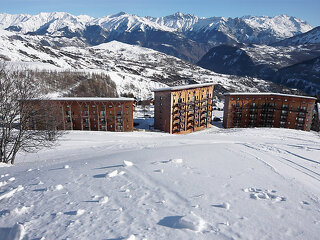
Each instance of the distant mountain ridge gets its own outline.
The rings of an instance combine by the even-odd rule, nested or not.
[[[178,13],[163,17],[141,17],[123,12],[99,18],[93,18],[87,15],[75,16],[71,14],[62,12],[53,12],[51,13],[41,13],[36,15],[20,14],[12,15],[4,13],[0,15],[0,29],[3,29],[24,34],[37,35],[45,35],[53,37],[60,37],[75,38],[89,45],[96,45],[115,40],[126,43],[146,47],[172,55],[191,62],[196,62],[211,48],[216,45],[241,43],[252,44],[271,44],[289,37],[306,32],[312,29],[311,25],[304,21],[296,18],[283,15],[272,17],[260,17],[248,16],[237,18],[211,17],[207,18],[200,17],[189,14]]]
[[[319,64],[320,52],[320,44],[307,44],[295,46],[280,46],[252,45],[236,44],[232,46],[228,45],[222,45],[214,47],[205,54],[197,64],[202,67],[218,73],[235,75],[240,76],[248,76],[267,80],[290,87],[299,89],[311,95],[320,94],[320,68]]]
[[[318,26],[309,31],[305,33],[299,34],[294,36],[275,43],[272,45],[277,46],[294,46],[310,44],[320,44],[320,26]]]

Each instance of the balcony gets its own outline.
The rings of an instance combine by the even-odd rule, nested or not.
[[[303,113],[307,113],[307,109],[304,107],[299,107],[298,110],[298,112]]]
[[[271,103],[266,103],[262,105],[262,108],[274,109],[275,107],[275,105]]]
[[[304,123],[304,118],[299,118],[298,117],[297,122],[301,124]]]
[[[285,121],[287,120],[287,116],[282,116],[281,115],[280,120]]]
[[[201,122],[203,120],[207,120],[205,119],[208,117],[204,116],[200,118]]]
[[[249,112],[251,114],[257,114],[258,110],[256,109],[250,109]]]
[[[192,123],[193,123],[194,119],[192,118],[193,119],[188,119],[187,122],[187,124]]]
[[[262,113],[273,113],[275,110],[272,108],[266,108],[262,110]]]

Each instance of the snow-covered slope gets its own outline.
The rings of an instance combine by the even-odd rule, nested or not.
[[[102,27],[104,29],[108,31],[127,32],[129,32],[137,30],[146,31],[146,29],[154,29],[164,31],[173,31],[174,29],[153,22],[146,18],[137,16],[138,15],[133,15],[122,12],[120,12],[120,13],[100,18],[98,18],[90,22],[89,25],[98,25]]]
[[[47,32],[52,33],[56,33],[57,31],[66,27],[73,32],[83,30],[88,22],[92,21],[94,19],[91,17],[86,15],[74,16],[68,13],[62,12],[45,12],[35,15],[18,15],[0,14],[0,26],[4,29],[6,28],[23,33],[34,32],[43,33]]]
[[[315,28],[305,33],[300,34],[273,44],[273,45],[278,46],[293,46],[311,44],[320,44],[320,25],[319,27],[315,27]]]
[[[307,23],[307,22],[294,17],[292,17],[285,15],[277,15],[279,16],[271,17],[264,16],[260,17],[248,16],[242,17],[242,18],[248,25],[254,29],[263,29],[269,31],[273,31],[278,38],[286,38],[295,35],[300,32],[301,33],[307,32],[308,31],[312,29],[311,25]]]
[[[126,93],[133,93],[136,97],[143,98],[152,96],[151,90],[162,86],[194,83],[213,82],[219,85],[216,89],[216,94],[220,97],[224,91],[282,91],[277,86],[262,80],[240,77],[236,78],[228,75],[217,74],[171,56],[149,49],[122,43],[115,41],[92,47],[67,47],[43,46],[42,43],[46,36],[33,36],[19,35],[2,30],[0,38],[0,57],[14,64],[22,64],[29,68],[42,70],[46,70],[50,69],[60,71],[67,70],[78,71],[101,72],[108,74],[117,85],[119,94]]]
[[[14,167],[0,168],[0,238],[5,240],[9,232],[31,239],[145,239],[153,240],[168,239],[317,239],[319,235],[320,175],[319,151],[320,139],[317,133],[283,129],[226,129],[213,128],[192,134],[174,136],[162,133],[150,132],[117,133],[105,132],[71,132],[62,139],[59,146],[53,149],[42,151],[37,154],[20,155]]]

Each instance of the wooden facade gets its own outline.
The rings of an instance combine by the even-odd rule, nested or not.
[[[61,126],[60,125],[59,130],[77,130],[100,131],[107,131],[124,132],[133,131],[133,123],[134,99],[128,98],[86,98],[76,97],[74,98],[59,98],[40,100],[31,100],[30,103],[35,105],[40,101],[50,102],[50,105],[57,105],[59,110]]]
[[[212,117],[213,94],[214,84],[194,84],[183,86],[157,89],[153,91],[155,95],[154,102],[154,127],[159,130],[170,133],[178,134],[196,131],[209,127],[211,125]]]
[[[312,97],[282,94],[272,93],[227,93],[225,96],[224,115],[223,124],[224,128],[242,127],[242,128],[249,127],[266,127],[285,128],[298,129],[310,131],[312,120],[313,111],[316,99]]]

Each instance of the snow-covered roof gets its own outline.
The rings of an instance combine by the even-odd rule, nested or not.
[[[94,97],[58,97],[56,98],[52,98],[36,99],[33,100],[42,100],[59,101],[134,101],[134,98],[112,98]]]
[[[205,87],[215,85],[212,83],[206,83],[202,84],[195,84],[179,86],[171,87],[161,88],[152,90],[153,92],[166,91],[172,91],[188,89],[194,88]]]
[[[316,100],[316,98],[308,96],[294,95],[287,94],[275,93],[265,92],[259,93],[243,92],[236,93],[238,92],[236,92],[232,93],[226,93],[223,95],[232,95],[236,96],[243,95],[256,95],[273,96],[278,96],[293,97],[304,98],[308,99],[312,99]]]

